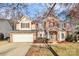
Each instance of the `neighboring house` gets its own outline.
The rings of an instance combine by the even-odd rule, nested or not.
[[[49,16],[43,20],[44,22],[44,27],[46,32],[46,36],[49,40],[49,42],[58,41],[64,41],[66,37],[66,31],[64,29],[64,23],[59,21],[59,19],[56,19],[58,18],[51,16]]]
[[[12,31],[12,28],[9,22],[8,21],[10,20],[4,19],[0,19],[0,33],[3,33],[4,34],[4,38],[9,37],[9,32]]]
[[[33,42],[36,38],[36,25],[34,21],[32,20],[29,19],[31,18],[23,16],[21,19],[16,22],[16,31],[14,31],[10,32],[10,41],[13,42]]]
[[[12,20],[8,20],[8,21],[11,26],[13,31],[17,30],[16,29],[16,26],[17,20],[13,19]]]

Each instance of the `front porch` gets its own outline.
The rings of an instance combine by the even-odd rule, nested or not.
[[[51,30],[49,31],[45,31],[43,36],[41,37],[42,36],[38,37],[36,38],[38,39],[34,40],[34,43],[46,43],[44,42],[49,43],[55,43],[65,41],[66,35],[66,31],[59,31]]]
[[[48,42],[52,43],[53,42],[57,42],[58,40],[58,32],[56,31],[49,31],[47,34],[47,38],[49,39]]]
[[[48,41],[49,43],[53,43],[65,41],[66,37],[66,31],[59,31],[51,30],[53,31],[48,31],[47,33],[47,37],[49,40]]]

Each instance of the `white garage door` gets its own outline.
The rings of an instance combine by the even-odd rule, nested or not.
[[[33,42],[33,34],[13,34],[13,42]]]

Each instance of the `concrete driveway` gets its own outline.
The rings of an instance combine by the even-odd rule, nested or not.
[[[3,56],[25,56],[26,52],[27,53],[30,48],[32,44],[33,43],[27,43],[24,42],[20,43],[10,43],[0,46],[0,55]]]

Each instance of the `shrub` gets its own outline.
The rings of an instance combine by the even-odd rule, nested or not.
[[[10,37],[6,37],[5,40],[11,39],[10,38]]]
[[[40,37],[35,41],[41,43],[45,43],[46,42],[47,44],[48,40],[49,39],[42,37]]]
[[[71,35],[67,35],[66,41],[71,42],[77,42],[78,40],[77,39],[77,35],[79,35],[77,32],[75,32]]]
[[[0,33],[0,40],[4,40],[4,34],[2,33]]]
[[[66,40],[66,41],[71,42],[73,42],[73,38],[72,35],[67,35]]]

